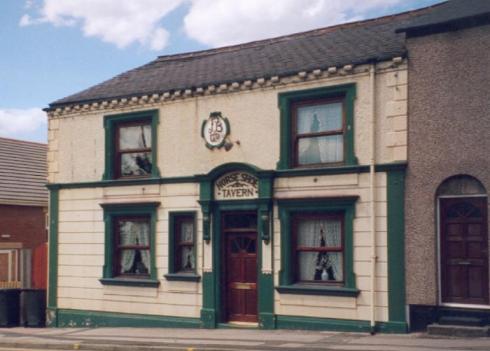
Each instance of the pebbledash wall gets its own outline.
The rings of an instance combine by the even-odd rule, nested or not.
[[[479,48],[490,46],[490,25],[473,26],[471,22],[443,30],[429,30],[421,35],[414,35],[406,40],[410,55],[410,134],[409,167],[407,173],[406,223],[407,241],[406,251],[407,257],[407,295],[408,303],[423,327],[437,319],[437,309],[450,308],[441,303],[439,238],[438,228],[437,189],[447,179],[456,175],[465,175],[477,178],[486,189],[490,189],[490,178],[488,157],[490,120],[489,116],[490,106],[488,99],[490,72],[486,69],[480,71],[479,67],[486,67],[490,62],[488,55],[478,56]],[[464,310],[482,310],[488,316],[488,306],[476,306],[460,304],[458,314]]]
[[[62,112],[49,111],[50,247],[48,321],[52,326],[96,326],[107,325],[216,327],[221,325],[216,312],[219,308],[212,292],[219,279],[214,271],[216,227],[210,226],[211,242],[203,241],[203,223],[207,189],[222,172],[239,169],[258,175],[263,199],[267,199],[272,218],[269,229],[272,233],[270,242],[260,240],[259,311],[259,326],[263,328],[296,328],[370,331],[370,267],[369,186],[371,91],[369,65],[359,65],[351,71],[325,72],[305,77],[282,77],[277,81],[238,87],[235,91],[205,92],[200,96],[183,96],[165,101],[148,100],[122,106],[108,104],[93,111],[88,107]],[[376,150],[376,286],[375,319],[378,330],[402,332],[407,330],[403,277],[404,265],[403,201],[404,191],[404,173],[407,149],[407,63],[386,61],[376,64],[375,86]],[[291,289],[279,289],[287,258],[281,256],[281,243],[287,223],[281,221],[278,204],[289,199],[306,200],[328,206],[329,200],[347,199],[354,203],[352,239],[353,287],[349,293],[314,293]],[[353,119],[354,154],[357,164],[329,168],[279,169],[281,139],[279,94],[318,88],[345,86],[355,87]],[[158,202],[155,241],[156,286],[118,286],[101,284],[105,259],[105,232],[103,204],[134,203]],[[144,180],[103,180],[105,153],[104,116],[156,109],[159,119],[157,130],[157,162],[161,177]],[[197,216],[197,281],[171,281],[163,276],[169,272],[169,213],[173,211],[195,212]],[[214,111],[219,111],[229,120],[233,145],[230,151],[208,149],[200,135],[202,121]]]

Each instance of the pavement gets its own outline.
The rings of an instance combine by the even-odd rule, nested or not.
[[[372,336],[368,334],[315,331],[237,329],[173,329],[151,328],[0,328],[0,351],[15,350],[77,350],[122,351],[188,351],[271,350],[277,351],[290,350],[314,351],[327,350],[374,351],[468,351],[490,351],[490,338],[455,338],[430,336],[424,333],[416,333],[400,335],[386,334],[377,334]]]

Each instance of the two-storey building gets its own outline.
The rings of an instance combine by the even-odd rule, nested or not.
[[[294,35],[204,51],[160,57],[146,65],[127,72],[94,87],[55,102],[48,107],[49,129],[50,249],[48,319],[53,326],[185,326],[213,328],[231,324],[255,324],[263,328],[302,328],[371,331],[405,331],[407,327],[404,275],[404,178],[407,155],[407,65],[404,35],[394,32],[428,10],[423,10],[320,29]]]

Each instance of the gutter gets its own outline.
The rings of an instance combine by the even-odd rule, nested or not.
[[[370,169],[370,223],[371,245],[371,259],[370,263],[371,267],[371,291],[370,312],[371,316],[370,321],[371,335],[375,334],[375,310],[376,296],[375,292],[376,288],[376,264],[377,260],[376,251],[376,202],[376,178],[375,168],[376,156],[375,158],[376,150],[376,81],[376,64],[374,61],[370,67],[369,74],[370,80],[371,102],[370,127],[370,153],[371,153],[369,169]]]

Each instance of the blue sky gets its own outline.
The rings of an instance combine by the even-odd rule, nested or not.
[[[46,116],[41,110],[51,102],[101,82],[127,70],[144,64],[161,55],[198,50],[282,35],[359,19],[375,17],[431,5],[442,0],[201,0],[0,0],[0,46],[2,50],[0,57],[0,136],[35,141],[46,142]]]

